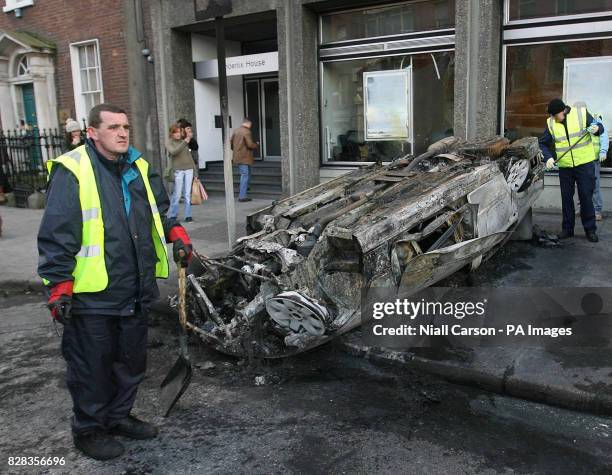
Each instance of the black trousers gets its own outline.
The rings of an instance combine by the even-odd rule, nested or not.
[[[135,400],[138,386],[144,377],[146,368],[147,326],[147,317],[140,313],[134,316],[74,315],[64,329],[62,344],[62,352],[67,364],[67,383],[73,402],[72,431],[77,433],[97,427],[104,428],[116,421],[129,415]]]
[[[559,177],[562,200],[562,212],[563,216],[562,229],[573,233],[575,224],[575,210],[573,197],[577,186],[580,205],[580,212],[582,224],[585,231],[595,231],[596,227],[595,212],[592,199],[595,186],[595,166],[594,162],[590,162],[571,168],[559,168]]]

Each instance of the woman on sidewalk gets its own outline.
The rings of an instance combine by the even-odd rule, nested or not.
[[[170,126],[169,133],[169,139],[166,144],[166,149],[172,162],[172,167],[174,170],[174,189],[168,214],[168,218],[176,218],[178,214],[179,203],[181,194],[183,194],[185,205],[185,222],[192,222],[191,209],[191,189],[194,176],[196,169],[188,144],[193,137],[191,128],[182,128],[179,123],[175,123]]]

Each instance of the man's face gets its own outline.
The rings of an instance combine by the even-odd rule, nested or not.
[[[88,129],[89,137],[94,141],[99,152],[108,158],[113,159],[127,152],[129,145],[129,131],[130,127],[126,114],[101,111],[100,116],[102,122],[98,128],[90,127]]]
[[[563,122],[563,119],[564,121],[566,115],[566,111],[564,110],[554,115],[553,116],[554,120],[559,123]]]

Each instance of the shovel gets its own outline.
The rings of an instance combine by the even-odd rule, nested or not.
[[[188,354],[187,343],[187,328],[185,296],[186,292],[186,269],[178,264],[178,278],[179,289],[178,298],[179,320],[181,328],[181,332],[179,336],[180,352],[179,357],[161,384],[160,401],[163,416],[167,417],[174,406],[191,382],[192,374],[192,369]]]
[[[587,130],[575,143],[558,158],[555,160],[555,164],[556,164],[568,153],[577,146],[579,142],[589,135],[589,133]]]

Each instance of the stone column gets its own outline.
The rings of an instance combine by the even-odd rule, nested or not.
[[[283,187],[285,197],[297,193],[319,183],[320,153],[319,95],[318,86],[317,35],[318,29],[317,14],[301,5],[300,0],[290,0],[286,2],[279,2],[277,12],[277,26],[279,53],[279,88],[280,110]]]
[[[156,97],[153,85],[154,79],[154,65],[148,62],[142,52],[145,47],[150,48],[146,40],[142,7],[142,2],[126,1],[124,5],[124,35],[126,48],[130,119],[132,127],[131,134],[131,141],[133,146],[143,153],[144,157],[158,170],[162,170],[165,164],[162,162],[158,139],[156,111]]]
[[[456,51],[454,101],[454,135],[469,139],[482,136],[491,136],[499,133],[499,97],[501,85],[500,77],[502,16],[503,8],[503,0],[456,0]]]
[[[188,24],[194,22],[194,13],[193,2],[189,0],[170,2],[163,0],[159,0],[150,3],[152,30],[152,53],[154,61],[155,83],[158,116],[159,148],[164,156],[165,144],[168,134],[168,127],[172,121],[184,117],[195,123],[195,103],[193,81],[193,69],[191,43],[191,34],[171,29],[170,22],[177,24]]]

